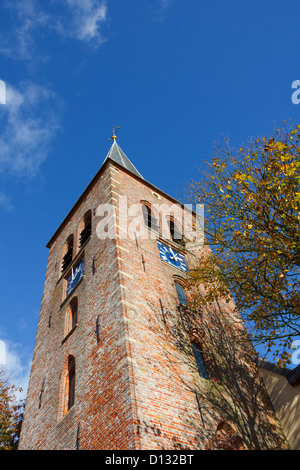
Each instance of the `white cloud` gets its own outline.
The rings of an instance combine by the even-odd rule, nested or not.
[[[78,39],[92,44],[98,47],[104,40],[100,31],[100,25],[106,20],[107,10],[106,2],[97,0],[65,0],[72,15],[72,23],[70,27],[63,29],[65,33]]]
[[[0,172],[8,171],[13,174],[19,176],[26,176],[33,177],[38,171],[40,166],[45,160],[50,152],[51,144],[59,128],[59,103],[55,94],[50,90],[30,82],[27,82],[20,85],[17,89],[8,84],[6,87],[6,105],[1,106],[0,111],[0,121],[1,125],[0,138],[0,145],[1,149],[0,158]],[[2,205],[9,203],[2,194]]]
[[[55,33],[60,36],[68,37],[76,39],[96,48],[100,46],[105,40],[102,35],[100,28],[103,22],[105,22],[107,14],[106,0],[53,0],[47,3],[47,12],[45,9],[45,4],[39,0],[17,0],[11,1],[7,0],[3,3],[5,8],[9,8],[14,15],[15,19],[15,23],[11,30],[5,33],[0,34],[0,52],[14,59],[31,60],[37,57],[41,60],[47,60],[46,56],[39,53],[35,35],[41,29],[47,30]]]
[[[36,0],[14,0],[13,2],[7,1],[4,2],[3,6],[11,10],[15,17],[15,26],[9,31],[0,35],[0,52],[14,59],[30,59],[38,54],[34,37],[34,33],[38,28],[42,28],[48,25],[50,18],[39,6]]]
[[[16,399],[21,400],[25,399],[28,387],[29,380],[31,367],[31,360],[22,353],[22,349],[20,345],[11,342],[5,341],[5,356],[6,362],[3,366],[6,375],[10,384],[13,385],[19,389],[16,393]]]
[[[9,197],[5,194],[4,193],[0,193],[0,207],[4,208],[4,210],[8,212],[12,210],[13,206],[11,201]]]
[[[4,341],[2,340],[0,340],[0,369],[5,363],[6,365],[6,346]]]
[[[6,104],[6,86],[4,81],[2,80],[0,80],[0,104]]]

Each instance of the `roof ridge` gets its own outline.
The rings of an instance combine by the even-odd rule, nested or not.
[[[125,164],[125,163],[122,153],[121,149],[115,140],[114,144],[116,145],[118,153],[120,157],[123,164],[124,166]]]

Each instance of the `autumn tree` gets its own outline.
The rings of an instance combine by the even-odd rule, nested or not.
[[[16,393],[18,390],[15,386],[10,384],[6,375],[4,368],[0,368],[0,450],[13,450],[17,449],[19,438],[22,419],[24,404],[16,402]]]
[[[299,292],[300,282],[299,272],[300,264],[300,125],[296,126],[290,131],[285,123],[282,128],[275,130],[272,136],[253,139],[244,148],[232,149],[226,139],[223,144],[217,147],[215,157],[210,165],[206,161],[207,171],[200,181],[191,181],[190,192],[194,202],[205,204],[205,240],[198,267],[191,273],[192,283],[201,283],[205,290],[199,301],[204,304],[213,302],[220,298],[229,299],[233,296],[237,308],[251,329],[253,341],[266,345],[268,352],[272,349],[275,355],[282,363],[290,361],[288,351],[292,342],[300,333],[300,296]]]

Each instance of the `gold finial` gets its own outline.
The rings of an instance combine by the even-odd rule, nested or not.
[[[109,138],[109,142],[112,138],[115,142],[117,139],[117,137],[115,133],[116,132],[115,128],[116,130],[116,124],[113,129],[113,134],[110,140]],[[121,127],[117,127],[117,131],[119,128]]]

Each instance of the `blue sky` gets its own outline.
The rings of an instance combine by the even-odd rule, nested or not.
[[[116,123],[119,127],[118,143],[146,179],[173,196],[182,198],[188,180],[197,178],[204,159],[211,160],[215,142],[224,134],[229,137],[232,145],[239,146],[252,137],[269,133],[284,120],[300,121],[300,106],[292,103],[292,83],[300,78],[299,53],[299,1],[265,0],[246,2],[238,0],[90,0],[3,0],[0,5],[0,79],[6,83],[6,104],[0,104],[0,211],[1,219],[0,252],[1,259],[0,280],[1,291],[0,338],[6,345],[8,369],[15,370],[13,380],[26,390],[43,288],[48,252],[45,245],[103,162],[111,144],[108,140]]]

